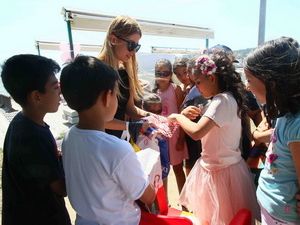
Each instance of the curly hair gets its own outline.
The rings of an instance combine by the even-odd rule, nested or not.
[[[244,62],[244,68],[250,72],[257,78],[264,83],[266,90],[266,111],[269,119],[274,119],[282,116],[288,113],[296,114],[300,108],[300,54],[298,42],[291,38],[282,37],[277,39],[269,41],[256,49],[248,55]]]
[[[246,105],[246,91],[244,83],[242,82],[240,74],[236,71],[233,57],[225,51],[221,49],[214,49],[209,55],[210,59],[214,62],[216,66],[216,70],[214,73],[217,77],[218,85],[221,92],[230,92],[233,96],[237,102],[238,106],[238,115],[243,119],[245,116],[248,109]]]

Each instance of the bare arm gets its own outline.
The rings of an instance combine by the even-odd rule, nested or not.
[[[270,141],[270,137],[274,129],[273,128],[269,128],[269,126],[267,122],[266,118],[263,118],[263,119],[260,123],[252,133],[252,137],[255,142],[255,143],[259,144],[260,143],[268,143]]]
[[[60,196],[65,197],[67,196],[66,190],[65,181],[64,179],[58,179],[60,180],[56,180],[51,183],[50,182],[50,187],[52,191],[56,194]]]
[[[273,128],[263,131],[261,131],[257,129],[255,129],[252,133],[252,137],[255,142],[255,143],[259,144],[260,143],[266,143],[270,142],[270,138],[272,134],[274,129]]]
[[[194,140],[198,140],[202,138],[204,136],[215,126],[217,126],[214,121],[209,118],[204,116],[196,123],[193,122],[182,114],[172,114],[167,118],[174,120],[176,120],[187,134],[193,138]]]
[[[151,184],[149,184],[147,188],[145,190],[143,194],[140,198],[141,199],[138,199],[147,205],[149,205],[153,203],[155,199],[156,195],[155,191]]]
[[[130,100],[128,100],[126,108],[126,113],[130,118],[135,119],[139,119],[148,115],[149,112],[146,111],[136,106],[135,107],[133,96],[132,98],[131,93],[129,99]]]

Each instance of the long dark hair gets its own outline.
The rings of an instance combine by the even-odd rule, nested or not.
[[[244,114],[245,116],[247,109],[248,111],[246,104],[246,91],[244,83],[242,82],[240,74],[237,72],[234,64],[232,56],[223,50],[215,49],[209,56],[215,63],[217,67],[216,70],[215,74],[218,78],[218,85],[220,89],[221,92],[230,92],[233,96],[237,102],[238,108],[238,114],[243,120]]]
[[[300,54],[298,42],[292,38],[282,37],[277,39],[269,41],[256,49],[248,55],[244,62],[244,67],[254,76],[263,82],[264,82],[266,90],[266,111],[268,119],[274,119],[283,116],[287,113],[296,114],[300,109]]]
[[[196,70],[195,74],[208,73],[216,74],[219,90],[220,88],[220,92],[228,92],[232,94],[238,105],[237,114],[241,119],[241,123],[243,136],[245,135],[250,137],[250,123],[247,113],[248,108],[246,102],[247,95],[245,86],[241,79],[240,74],[236,71],[234,63],[236,62],[232,52],[229,52],[222,49],[215,48],[210,51],[208,55],[204,55],[199,57],[196,61]],[[242,156],[247,159],[247,152],[249,148],[248,143],[246,147],[243,141],[242,144]],[[206,66],[202,67],[201,64],[207,62]],[[197,61],[201,62],[197,67]]]

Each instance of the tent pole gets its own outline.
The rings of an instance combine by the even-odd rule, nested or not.
[[[206,47],[208,50],[209,46],[209,39],[208,38],[204,39],[206,40]]]
[[[67,23],[67,27],[68,35],[69,43],[70,51],[71,59],[74,59],[74,48],[72,34],[71,24],[72,18],[70,15],[70,12],[65,12],[65,20]]]
[[[39,43],[40,42],[36,41],[36,46],[38,53],[39,57],[40,55],[40,48]]]

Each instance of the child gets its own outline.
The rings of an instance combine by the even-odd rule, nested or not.
[[[188,58],[182,57],[183,58],[178,58],[174,61],[173,66],[173,71],[177,78],[181,83],[180,87],[181,87],[184,94],[184,96],[188,93],[190,89],[191,81],[188,75],[187,68],[187,64],[189,60]]]
[[[169,173],[170,167],[170,163],[168,149],[168,145],[167,140],[163,137],[157,137],[159,149],[160,151],[160,156],[162,168],[162,176],[164,188],[166,193],[167,193],[167,177]],[[148,93],[150,94],[146,94],[143,98],[142,104],[142,108],[148,112],[160,115],[162,110],[162,106],[160,97],[157,95],[153,93]]]
[[[296,194],[299,190],[300,164],[300,157],[299,153],[300,143],[300,133],[299,129],[300,121],[300,65],[299,61],[300,57],[300,53],[296,45],[287,38],[284,37],[267,42],[255,50],[246,57],[244,70],[248,81],[249,87],[260,103],[266,103],[266,115],[269,119],[273,119],[277,118],[277,120],[266,155],[265,166],[261,173],[259,180],[259,185],[257,191],[257,196],[261,207],[262,225],[284,224],[293,225],[300,224],[300,218],[297,212],[297,208]]]
[[[166,59],[162,59],[157,61],[155,65],[155,84],[156,86],[154,90],[160,96],[162,103],[162,111],[161,115],[166,116],[170,115],[172,113],[178,113],[179,108],[182,103],[183,99],[183,93],[180,87],[172,82],[171,78],[172,76],[172,65],[170,61]],[[180,193],[185,182],[185,175],[183,169],[183,160],[188,158],[188,154],[184,138],[184,133],[182,130],[178,129],[176,133],[168,140],[170,163],[173,167],[173,169],[176,179],[179,192]]]
[[[191,86],[189,91],[185,97],[181,107],[181,111],[187,107],[192,105],[197,107],[202,106],[204,107],[209,101],[202,96],[197,88],[195,84],[195,77],[193,73],[192,74],[192,69],[194,66],[196,58],[191,58],[187,63],[187,72],[191,82]],[[187,176],[188,176],[191,170],[198,159],[201,155],[202,148],[200,140],[193,140],[190,136],[186,134],[185,137],[186,142],[188,151],[188,159],[185,160],[185,164],[186,172]],[[197,110],[195,115],[196,116],[190,119],[195,122],[199,122],[197,121],[201,118],[200,117]]]
[[[7,131],[4,144],[3,153],[2,184],[2,224],[9,225],[38,225],[42,224],[51,225],[71,225],[70,221],[63,197],[66,196],[64,177],[61,158],[57,150],[56,142],[48,126],[44,121],[44,116],[49,112],[56,112],[58,108],[60,100],[60,87],[55,75],[60,69],[59,65],[52,60],[41,56],[40,55],[16,55],[8,59],[3,66],[1,75],[4,86],[8,92],[17,103],[21,105],[22,109],[13,119],[10,124]]]
[[[238,211],[242,208],[246,208],[252,211],[253,218],[257,218],[259,213],[255,195],[255,188],[248,168],[244,160],[242,159],[239,147],[241,136],[241,120],[245,118],[245,110],[243,94],[245,90],[239,75],[236,71],[231,58],[222,50],[214,50],[210,55],[202,55],[196,60],[193,73],[196,77],[196,85],[203,97],[208,99],[212,98],[211,102],[204,114],[196,124],[184,115],[189,116],[191,110],[196,111],[200,114],[200,109],[194,106],[190,106],[183,110],[181,114],[173,114],[168,117],[175,120],[179,123],[186,133],[196,140],[201,139],[202,145],[202,150],[201,157],[196,163],[190,173],[180,196],[180,202],[194,212],[201,224],[220,225],[228,225],[231,220]]]
[[[72,127],[65,136],[62,145],[64,167],[66,176],[66,182],[67,190],[71,204],[76,212],[76,225],[87,224],[91,225],[95,224],[138,224],[140,220],[141,214],[139,207],[134,201],[139,199],[146,204],[150,204],[154,201],[155,195],[154,189],[149,185],[148,176],[144,173],[135,153],[129,143],[105,132],[105,123],[113,119],[118,106],[117,93],[118,95],[118,75],[115,70],[94,57],[84,56],[79,56],[62,70],[60,81],[61,85],[62,93],[69,107],[77,111],[79,115],[79,121],[78,125]]]

